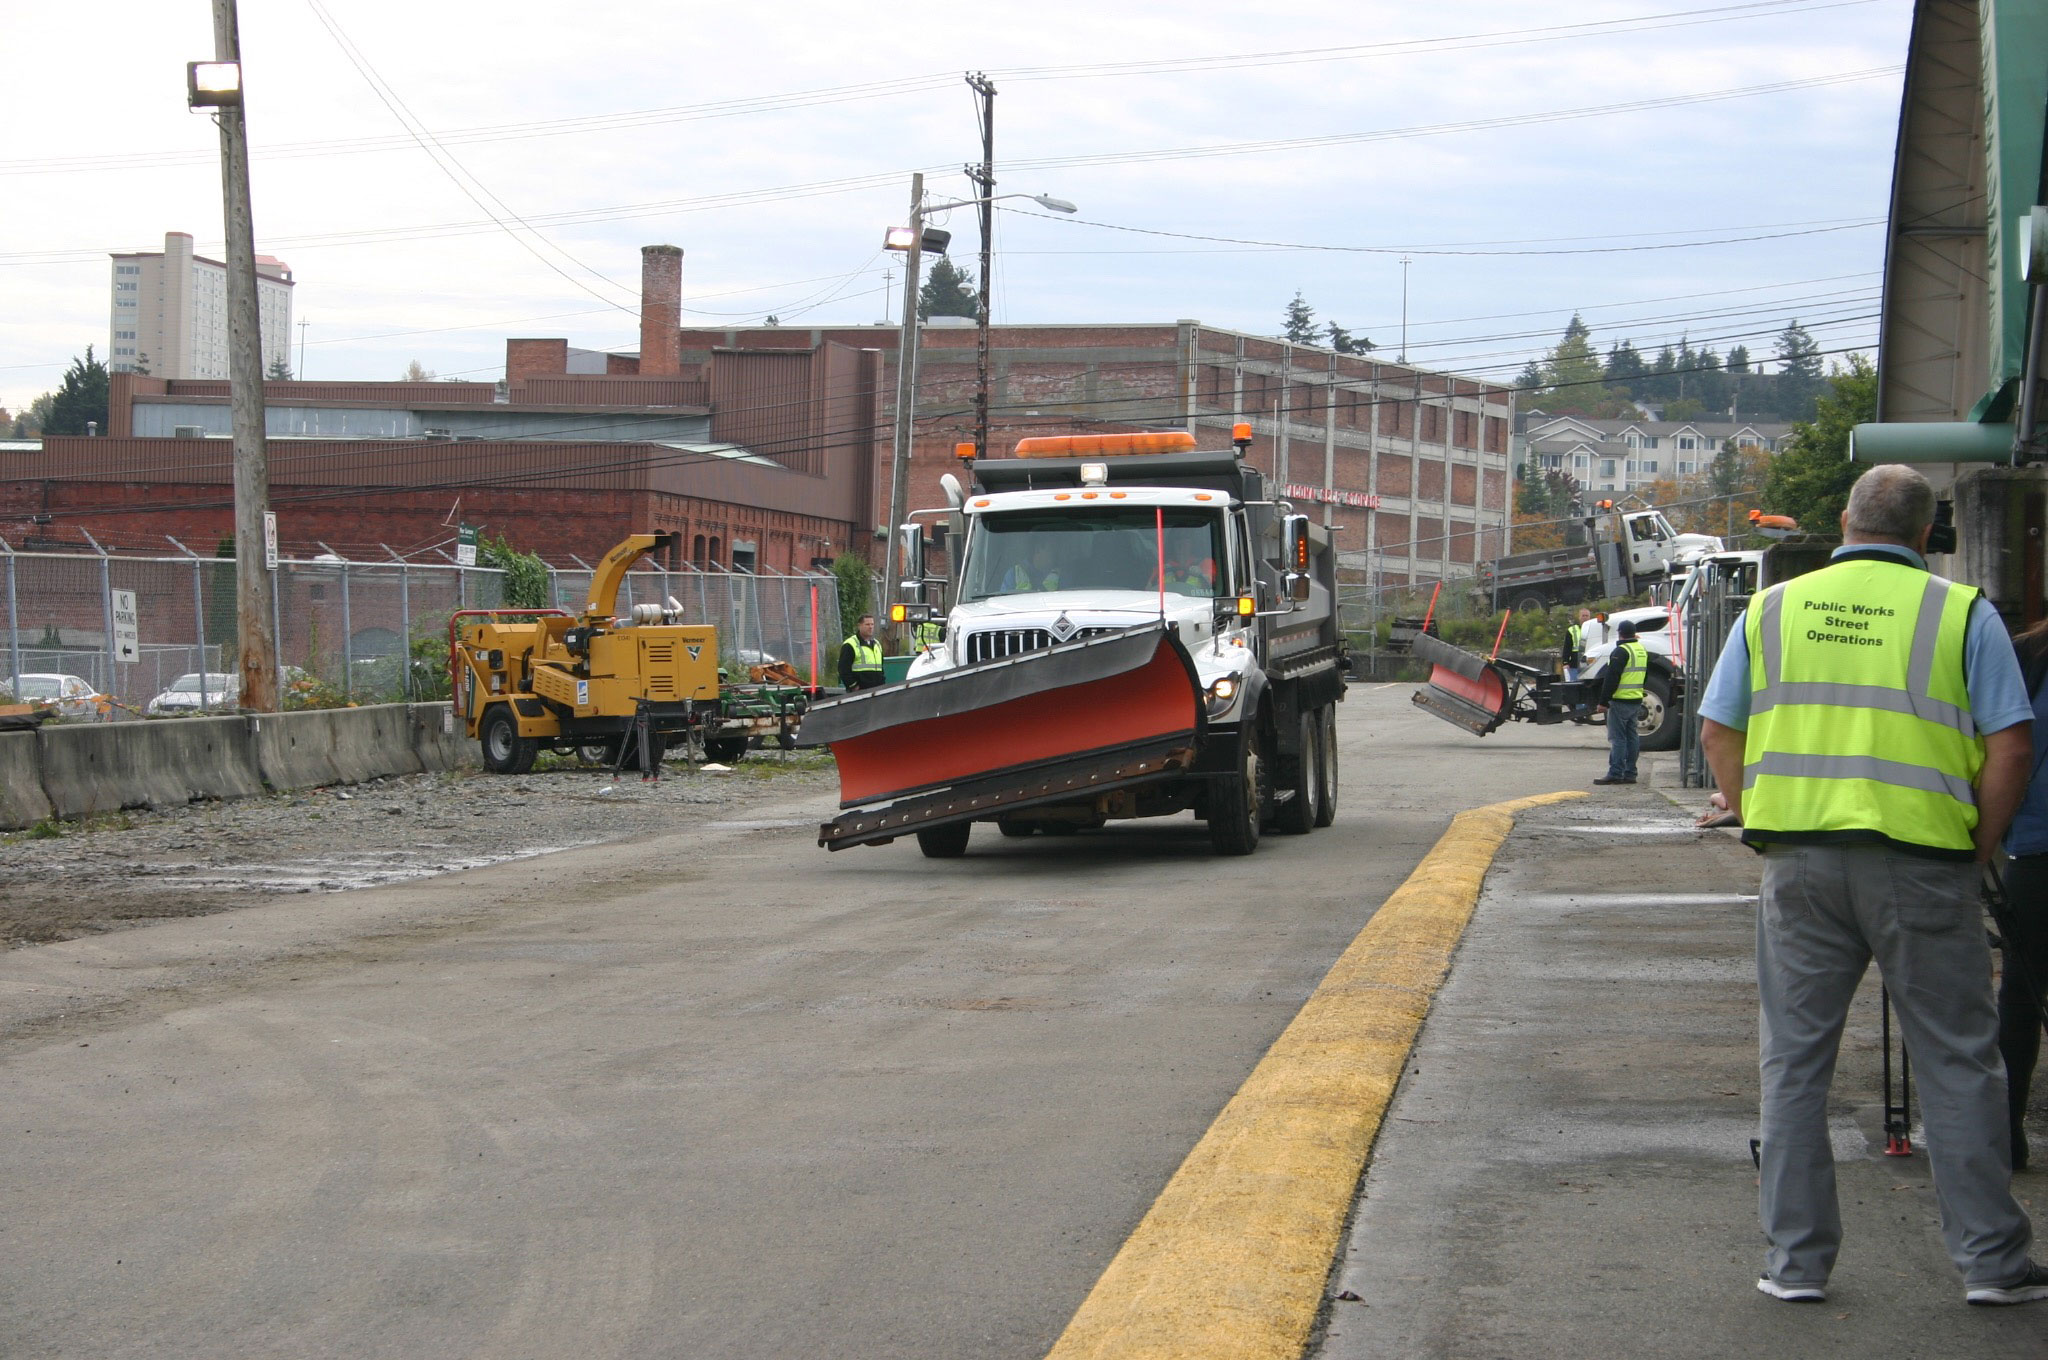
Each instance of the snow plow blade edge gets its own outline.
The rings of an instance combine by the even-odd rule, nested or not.
[[[1414,638],[1413,654],[1432,665],[1429,685],[1413,693],[1413,704],[1476,735],[1484,736],[1495,730],[1512,715],[1514,687],[1493,664],[1427,634]]]

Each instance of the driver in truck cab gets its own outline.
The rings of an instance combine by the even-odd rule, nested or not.
[[[1020,562],[1012,566],[1000,583],[1001,593],[1022,593],[1034,591],[1052,591],[1060,588],[1060,574],[1055,566],[1052,551],[1048,546],[1041,544],[1033,548],[1028,563]]]

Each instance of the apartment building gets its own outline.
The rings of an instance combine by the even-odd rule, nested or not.
[[[169,379],[224,379],[228,377],[227,270],[223,263],[196,255],[190,233],[168,232],[161,252],[118,253],[111,257],[108,363],[109,371],[141,373]],[[266,374],[289,366],[294,282],[289,267],[273,256],[256,257],[262,355]]]

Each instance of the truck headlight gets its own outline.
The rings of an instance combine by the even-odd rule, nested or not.
[[[1218,717],[1230,709],[1239,694],[1239,681],[1235,676],[1225,675],[1211,682],[1206,691],[1207,710],[1210,717]]]

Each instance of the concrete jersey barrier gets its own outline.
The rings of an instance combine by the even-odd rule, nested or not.
[[[52,816],[51,806],[42,786],[38,733],[32,731],[0,733],[0,828],[12,829],[30,826]]]
[[[46,725],[38,732],[0,734],[0,829],[21,829],[52,816],[73,818],[130,808],[175,806],[197,800],[245,797],[260,793],[350,783],[419,772],[475,767],[478,757],[445,703],[421,703],[245,716],[195,717],[118,724]]]
[[[172,720],[121,724],[47,725],[37,734],[43,790],[57,816],[70,818],[145,806],[171,806],[196,800],[251,796],[264,790],[245,720],[239,717],[195,717]]]

